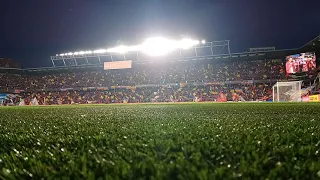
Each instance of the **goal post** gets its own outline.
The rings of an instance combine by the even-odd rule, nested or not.
[[[302,91],[301,89],[302,81],[289,81],[287,82],[277,82],[273,87],[273,102],[301,102],[301,95]]]

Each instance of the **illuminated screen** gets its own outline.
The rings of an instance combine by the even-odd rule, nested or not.
[[[316,57],[314,52],[305,52],[307,53],[303,53],[291,55],[286,57],[286,72],[290,74],[292,74],[304,72],[308,72],[312,70],[316,69]]]
[[[132,68],[132,61],[130,60],[128,61],[120,61],[108,62],[104,62],[104,70],[119,69],[125,69]]]

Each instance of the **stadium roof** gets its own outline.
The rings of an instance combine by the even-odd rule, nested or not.
[[[320,47],[320,35],[317,36],[317,37],[313,39],[303,46],[302,45],[301,50],[306,50],[306,51],[319,49]]]
[[[270,51],[260,52],[252,52],[232,53],[223,55],[219,55],[207,57],[201,57],[197,58],[200,60],[209,59],[231,59],[248,60],[269,59],[281,59],[286,56],[288,55],[306,51],[315,51],[320,49],[320,35],[318,36],[299,48],[293,49],[282,49]],[[102,67],[102,64],[90,64],[92,65],[82,66],[74,66],[56,67],[52,67],[30,68],[24,69],[16,68],[12,68],[0,67],[1,72],[2,71],[9,70],[16,70],[37,71],[58,70],[68,69],[91,68],[95,68]],[[149,62],[139,62],[139,64],[144,64]],[[166,61],[173,62],[172,60],[168,60]],[[0,58],[0,62],[2,58]],[[195,59],[190,59],[193,60]]]

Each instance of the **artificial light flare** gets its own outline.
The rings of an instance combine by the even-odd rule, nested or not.
[[[130,52],[139,52],[139,51],[150,56],[163,56],[173,51],[180,49],[187,49],[191,48],[196,45],[200,44],[200,40],[195,40],[187,38],[185,38],[181,40],[177,40],[169,39],[161,37],[152,37],[154,38],[149,38],[145,40],[142,44],[138,45],[130,46],[125,46],[123,45],[112,48],[106,49],[100,49],[92,51],[81,51],[72,53],[72,52],[56,55],[58,56],[77,55],[94,54],[115,53],[124,54]],[[201,43],[205,45],[205,40],[202,40]]]

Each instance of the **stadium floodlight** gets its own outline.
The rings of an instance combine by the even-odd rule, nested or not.
[[[160,37],[157,37],[153,38],[147,38],[141,46],[141,51],[146,54],[150,56],[161,56],[165,55],[174,49],[175,49],[175,46],[173,42],[172,41],[165,38]]]
[[[207,42],[204,40],[202,40],[201,43],[204,44]]]
[[[176,48],[183,49],[188,49],[194,46],[195,45],[199,44],[199,41],[190,39],[182,39],[182,40],[177,42],[177,44]]]
[[[101,49],[93,51],[93,53],[99,54],[107,52],[108,51],[104,49]]]
[[[141,51],[151,56],[161,56],[166,54],[172,51],[179,49],[188,49],[194,46],[195,45],[199,44],[199,41],[186,38],[179,41],[166,39],[164,38],[159,37],[157,38],[150,38],[145,41],[142,45],[142,49]]]
[[[144,53],[150,56],[162,56],[168,54],[168,53],[178,49],[188,49],[200,43],[198,40],[194,40],[187,38],[185,38],[181,40],[174,40],[161,37],[155,37],[153,38],[149,38],[145,40],[142,44],[138,45],[130,46],[126,46],[122,45],[117,47],[106,49],[100,49],[92,51],[82,51],[73,53],[71,52],[63,54],[60,54],[60,56],[73,55],[96,54],[100,54],[108,52],[109,53],[115,53],[124,54],[128,52],[137,52],[139,51]],[[203,41],[202,39],[201,43],[205,43],[204,39]]]
[[[140,51],[141,49],[141,45],[137,45],[135,46],[131,46],[127,47],[127,50],[132,52],[133,51]]]
[[[135,46],[129,47],[121,45],[122,46],[120,46],[113,48],[107,49],[106,53],[107,52],[112,53],[110,52],[122,54],[129,52],[129,50],[134,51],[132,50],[136,47]]]

